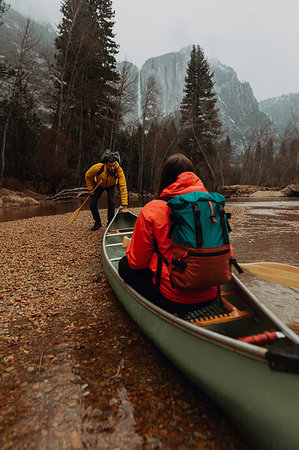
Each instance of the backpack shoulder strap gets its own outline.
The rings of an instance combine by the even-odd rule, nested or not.
[[[158,258],[157,265],[156,280],[156,284],[155,284],[158,291],[159,293],[160,291],[161,277],[162,271],[162,267],[163,261],[165,265],[168,266],[169,264],[166,258],[162,254],[159,249],[156,241],[154,238],[154,253],[157,253]],[[174,287],[172,281],[170,277],[170,281],[173,287]]]
[[[101,174],[104,170],[105,164],[103,163],[102,167],[100,169],[97,173],[96,176],[102,175]]]
[[[167,236],[170,239],[173,233],[173,231],[176,225],[183,222],[183,218],[179,217],[172,213],[170,213],[171,226]],[[172,198],[170,197],[160,197],[156,199],[159,200],[161,200],[167,202]],[[159,251],[157,251],[158,255],[159,257]]]
[[[222,230],[223,239],[225,244],[228,244],[229,242],[229,238],[225,222],[225,212],[224,207],[222,203],[217,203],[217,205],[220,217],[221,224]]]
[[[201,213],[197,202],[192,202],[192,208],[194,216],[195,227],[196,237],[196,242],[197,248],[201,248],[203,244],[203,233],[201,224],[200,215]]]

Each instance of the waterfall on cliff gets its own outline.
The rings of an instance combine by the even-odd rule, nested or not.
[[[142,70],[138,69],[138,81],[137,98],[137,112],[139,121],[141,121],[141,71]]]

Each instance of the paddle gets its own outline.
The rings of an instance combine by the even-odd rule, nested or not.
[[[97,188],[98,187],[99,187],[102,182],[102,180],[100,180],[95,187],[84,201],[79,208],[75,210],[73,214],[71,216],[68,222],[69,224],[70,225],[71,225],[78,215],[85,203],[86,203]]]
[[[272,262],[258,262],[254,263],[249,263],[239,264],[240,267],[245,270],[267,281],[286,286],[292,287],[299,288],[299,267],[283,264]]]

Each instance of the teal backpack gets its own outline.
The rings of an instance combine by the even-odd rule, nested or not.
[[[195,191],[186,194],[178,195],[171,199],[160,197],[161,200],[167,201],[170,211],[171,228],[168,237],[173,237],[173,257],[170,265],[158,250],[158,267],[161,267],[161,258],[167,265],[169,270],[171,283],[174,288],[191,291],[200,290],[226,283],[231,280],[232,264],[240,271],[241,270],[233,257],[233,252],[229,235],[231,229],[228,222],[230,214],[225,212],[225,197],[219,193],[211,193],[199,191]],[[160,281],[159,268],[157,274],[158,284]]]

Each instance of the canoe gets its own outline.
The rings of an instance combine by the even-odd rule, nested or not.
[[[124,214],[117,213],[105,232],[103,240],[103,264],[105,273],[115,294],[136,323],[148,337],[165,355],[175,365],[217,404],[251,444],[256,448],[266,449],[297,450],[299,445],[299,337],[248,290],[244,284],[233,274],[231,281],[222,287],[221,300],[217,301],[216,310],[202,312],[199,307],[199,312],[181,317],[171,314],[153,304],[125,283],[118,274],[118,261],[125,255],[124,238],[131,237],[137,216],[129,212]],[[251,336],[257,336],[251,339],[239,340]]]

